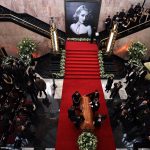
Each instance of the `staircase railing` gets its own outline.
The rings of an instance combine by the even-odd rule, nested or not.
[[[50,38],[50,25],[30,15],[25,13],[17,13],[6,8],[0,5],[0,21],[10,21],[15,23],[26,28],[43,36],[47,38]],[[61,31],[62,30],[57,29],[58,35],[59,40],[65,41],[66,40],[66,36],[65,32]]]
[[[150,20],[148,21],[147,21],[143,23],[137,25],[127,29],[128,30],[124,30],[120,32],[118,32],[116,39],[117,40],[121,38],[125,37],[132,34],[145,29],[149,27],[150,27]],[[100,41],[99,44],[100,49],[102,47],[104,43],[106,43],[109,38],[108,35],[106,38],[105,36],[102,40],[102,36]],[[103,30],[102,32],[104,32]]]
[[[124,77],[126,73],[125,66],[124,68],[124,63],[126,62],[125,60],[115,55],[111,56],[110,56],[105,53],[106,51],[106,47],[108,42],[107,42],[109,38],[110,37],[106,37],[101,40],[99,44],[100,48],[101,49],[105,49],[103,50],[104,62],[104,67],[105,73],[109,74],[111,73],[115,75],[115,79],[116,78]],[[139,24],[126,30],[119,32],[118,33],[116,39],[117,40],[124,37],[134,33],[140,31],[149,27],[150,27],[150,21],[147,21],[141,24]],[[106,35],[104,35],[104,32],[103,33],[103,34],[105,37]]]

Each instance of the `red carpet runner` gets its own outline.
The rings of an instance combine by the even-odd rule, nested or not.
[[[72,101],[71,97],[73,93],[77,90],[81,93],[81,95],[87,94],[94,91],[96,88],[100,93],[100,113],[102,114],[106,114],[108,115],[107,107],[105,102],[102,88],[100,80],[99,69],[98,59],[97,55],[98,49],[96,45],[97,44],[91,44],[88,42],[73,42],[67,41],[66,44],[66,66],[65,77],[63,86],[62,97],[58,127],[57,134],[56,146],[56,150],[78,150],[77,139],[80,133],[79,129],[76,129],[73,124],[68,118],[67,109],[72,105]],[[98,150],[115,150],[115,146],[114,142],[111,128],[110,124],[109,117],[107,117],[107,118],[104,122],[101,128],[97,129],[95,129],[95,133],[98,138]]]

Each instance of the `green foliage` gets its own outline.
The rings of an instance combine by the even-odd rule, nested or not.
[[[22,64],[23,66],[24,62],[23,62],[18,58],[11,56],[7,56],[3,58],[2,61],[2,65],[6,70],[9,69],[7,70],[11,70],[15,67],[19,67],[15,65],[19,64]]]
[[[98,53],[98,57],[100,69],[100,74],[101,78],[107,78],[113,74],[106,74],[104,68],[103,55],[101,49]]]
[[[16,58],[12,56],[6,56],[8,57],[4,57],[2,60],[2,66],[9,65],[11,64],[12,66],[12,64]]]
[[[63,50],[61,52],[60,67],[60,72],[51,74],[57,78],[64,77],[65,71],[65,64],[66,56],[66,52],[67,51]]]
[[[90,38],[67,38],[67,40],[74,41],[90,41]]]
[[[136,66],[141,66],[142,65],[141,61],[144,56],[146,51],[147,51],[147,49],[145,45],[138,41],[139,42],[136,42],[132,43],[128,50],[129,52],[129,63],[130,63]]]
[[[31,57],[32,53],[36,51],[36,49],[37,45],[30,39],[29,38],[25,38],[20,42],[19,43],[17,46],[19,50],[18,52],[19,56],[19,58],[26,64],[24,65],[29,65],[31,62]]]
[[[82,132],[80,136],[78,138],[77,142],[80,150],[96,150],[98,141],[96,136],[90,132]]]
[[[23,54],[21,53],[26,54],[28,54],[26,55],[31,54],[36,51],[36,45],[32,40],[28,38],[24,38],[18,45],[19,50],[19,54]]]

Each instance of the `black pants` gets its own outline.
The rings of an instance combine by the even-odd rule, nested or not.
[[[91,35],[91,38],[90,43],[93,43],[95,36]]]
[[[138,150],[140,148],[150,148],[150,142],[146,141],[144,142],[140,142],[134,143],[133,148],[133,150]]]

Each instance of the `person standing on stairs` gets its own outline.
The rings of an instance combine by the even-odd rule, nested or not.
[[[93,43],[94,39],[95,37],[96,39],[96,34],[95,36],[96,32],[96,27],[93,27],[92,29],[91,40],[90,38],[90,43]]]

